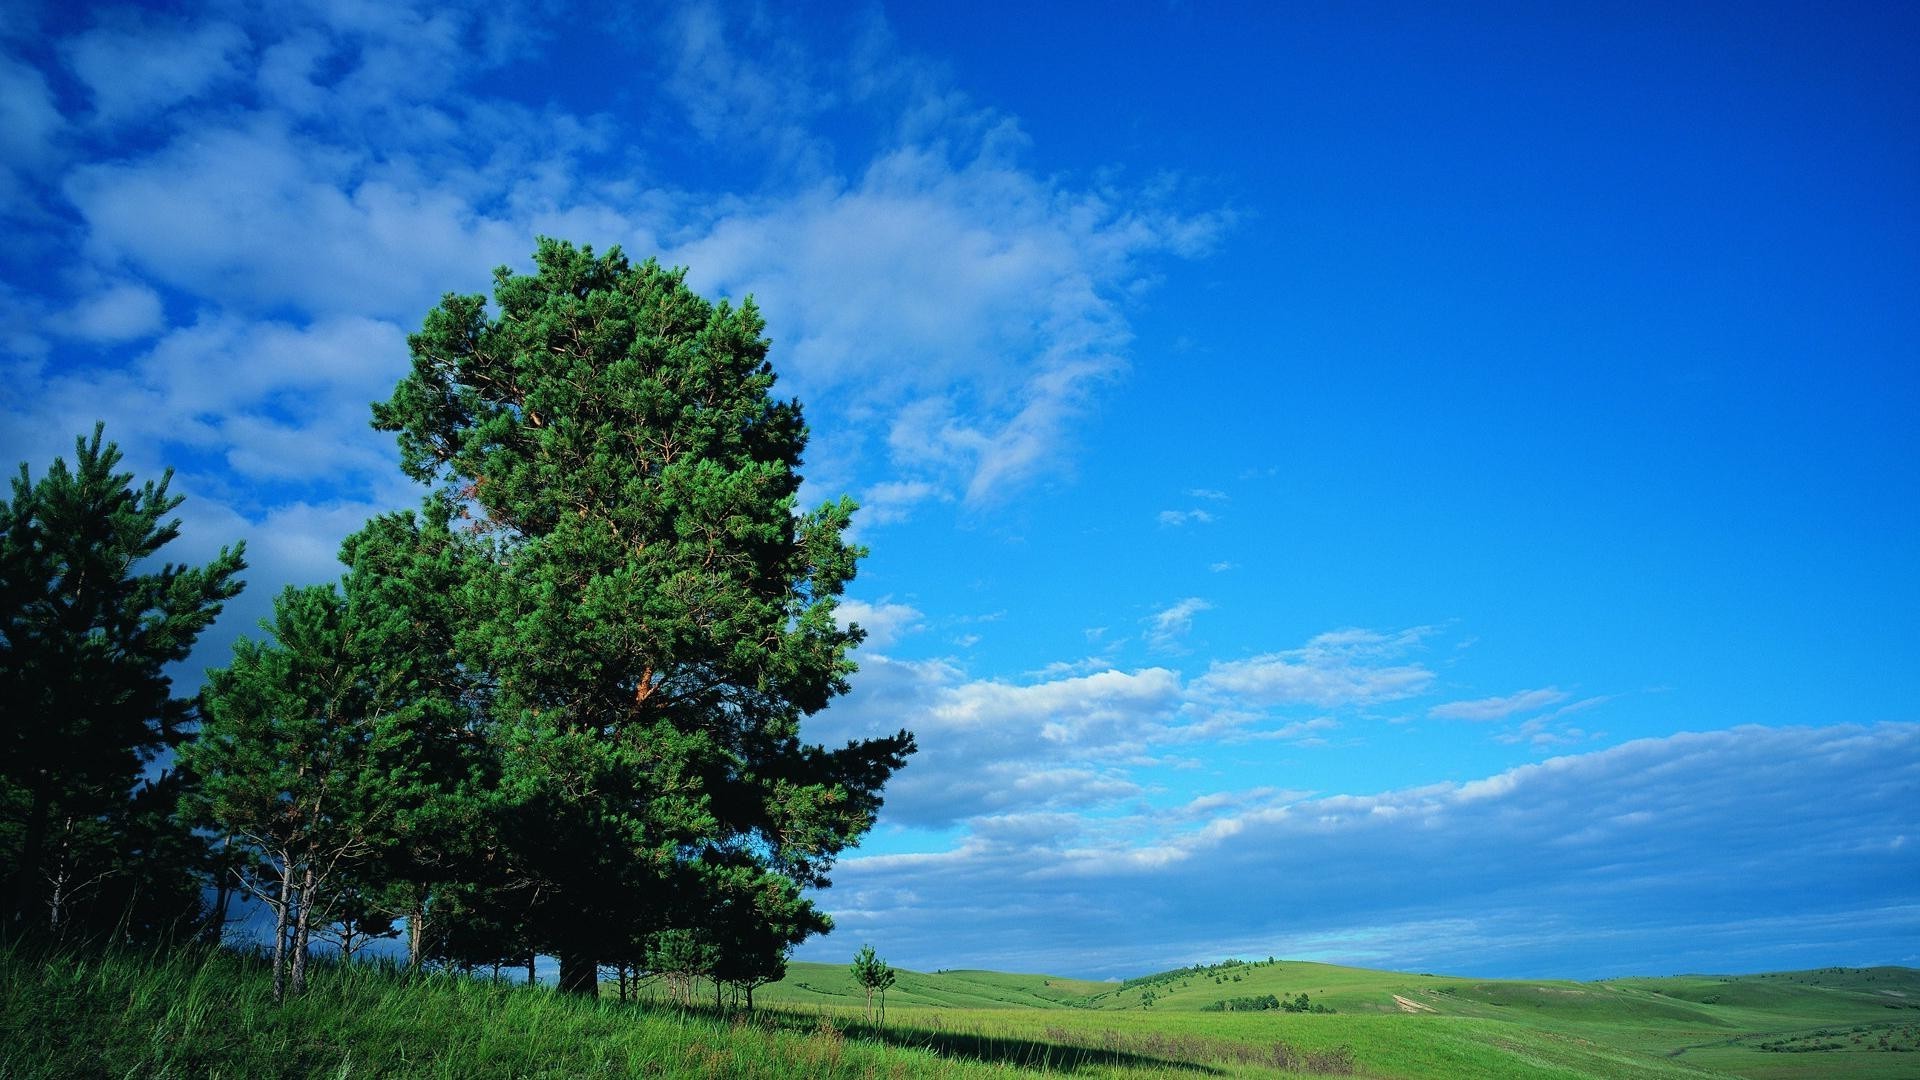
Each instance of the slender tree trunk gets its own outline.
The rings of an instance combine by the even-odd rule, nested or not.
[[[293,869],[284,857],[281,861],[279,899],[275,906],[276,916],[272,970],[273,997],[276,1003],[284,1001],[285,991],[286,949],[290,909],[294,902],[293,889]]]
[[[297,917],[294,937],[295,939],[292,959],[291,992],[296,995],[304,991],[306,976],[311,911],[315,882],[315,871],[310,861],[304,872],[301,891],[302,902]]]
[[[63,929],[65,907],[68,897],[66,887],[73,875],[70,860],[73,817],[67,816],[54,859],[54,868],[47,878],[51,887],[47,901],[47,923],[49,931],[57,937]]]
[[[559,989],[564,992],[575,993],[590,997],[598,995],[598,968],[597,957],[577,951],[561,953],[560,966]]]
[[[408,959],[409,967],[416,971],[420,969],[424,959],[427,912],[427,890],[421,887],[416,893],[413,909],[408,916]]]

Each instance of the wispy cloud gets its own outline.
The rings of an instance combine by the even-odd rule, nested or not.
[[[1419,663],[1399,664],[1389,662],[1415,647],[1426,632],[1426,627],[1390,634],[1361,630],[1345,630],[1319,635],[1302,648],[1231,661],[1215,661],[1194,685],[1202,696],[1264,706],[1294,704],[1330,707],[1369,705],[1416,696],[1433,684],[1434,672]]]
[[[1153,649],[1167,651],[1175,649],[1191,630],[1195,616],[1212,609],[1213,605],[1206,600],[1198,597],[1187,597],[1166,608],[1156,612],[1147,619],[1146,640]]]
[[[1163,526],[1178,527],[1190,524],[1207,524],[1214,520],[1213,514],[1203,509],[1195,508],[1187,510],[1163,510],[1158,513],[1157,520]]]
[[[1452,702],[1434,706],[1428,710],[1429,717],[1483,722],[1502,719],[1521,713],[1532,712],[1564,700],[1569,695],[1556,688],[1549,687],[1540,689],[1521,691],[1510,695]]]

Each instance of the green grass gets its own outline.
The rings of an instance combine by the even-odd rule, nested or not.
[[[1492,981],[1394,973],[1290,961],[1172,972],[1120,984],[980,971],[900,972],[883,1029],[864,1021],[860,993],[843,965],[794,964],[786,980],[758,991],[752,1016],[570,998],[539,988],[447,976],[414,976],[373,966],[320,966],[308,994],[276,1008],[263,966],[253,958],[218,952],[155,954],[46,952],[0,948],[0,1077],[510,1076],[993,1077],[1044,1074],[1098,1077],[1204,1077],[1354,1075],[1381,1078],[1701,1078],[1917,1077],[1920,1065],[1920,972],[1903,968],[1843,969],[1734,977],[1691,976],[1602,982]],[[1201,1011],[1216,999],[1304,994],[1337,1010],[1333,1014]]]

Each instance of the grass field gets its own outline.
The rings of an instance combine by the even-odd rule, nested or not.
[[[845,965],[794,964],[783,982],[760,989],[752,1016],[569,998],[536,988],[448,976],[413,976],[369,966],[320,966],[308,995],[274,1007],[258,962],[228,953],[106,955],[0,950],[0,1076],[417,1076],[1000,1077],[1041,1073],[1096,1077],[1356,1076],[1402,1078],[1920,1077],[1920,971],[1902,968],[1842,969],[1722,978],[1698,976],[1589,983],[1492,981],[1374,971],[1289,961],[1185,969],[1118,984],[982,971],[901,972],[882,1027],[865,1021],[862,998]],[[1301,994],[1332,1012],[1210,1011],[1208,1005],[1236,999],[1295,999]]]

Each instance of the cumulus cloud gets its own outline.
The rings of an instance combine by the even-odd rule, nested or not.
[[[910,605],[894,603],[887,599],[876,602],[869,602],[856,599],[846,599],[839,603],[836,614],[842,626],[857,625],[866,632],[865,646],[874,649],[884,648],[921,628],[924,614]]]
[[[1754,727],[1640,740],[1592,753],[1555,758],[1476,781],[1357,795],[1302,796],[1299,792],[1251,790],[1193,799],[1173,812],[1080,823],[1071,832],[1026,831],[1015,844],[982,832],[949,852],[903,860],[855,858],[843,863],[831,898],[851,939],[885,928],[897,963],[926,969],[956,962],[1097,976],[1125,975],[1229,955],[1311,958],[1398,968],[1509,976],[1657,973],[1670,964],[1876,963],[1908,955],[1920,918],[1906,885],[1920,872],[1920,848],[1900,841],[1919,830],[1920,724],[1775,729]],[[918,907],[868,901],[896,890],[917,894]]]
[[[1183,693],[1178,674],[1165,668],[1058,675],[1026,683],[971,679],[947,661],[902,661],[878,655],[864,657],[851,695],[811,721],[809,736],[829,742],[906,727],[913,729],[921,749],[913,764],[889,785],[886,821],[904,826],[943,827],[1018,807],[1083,808],[1104,805],[1142,790],[1125,768],[1133,758],[1171,739]]]

